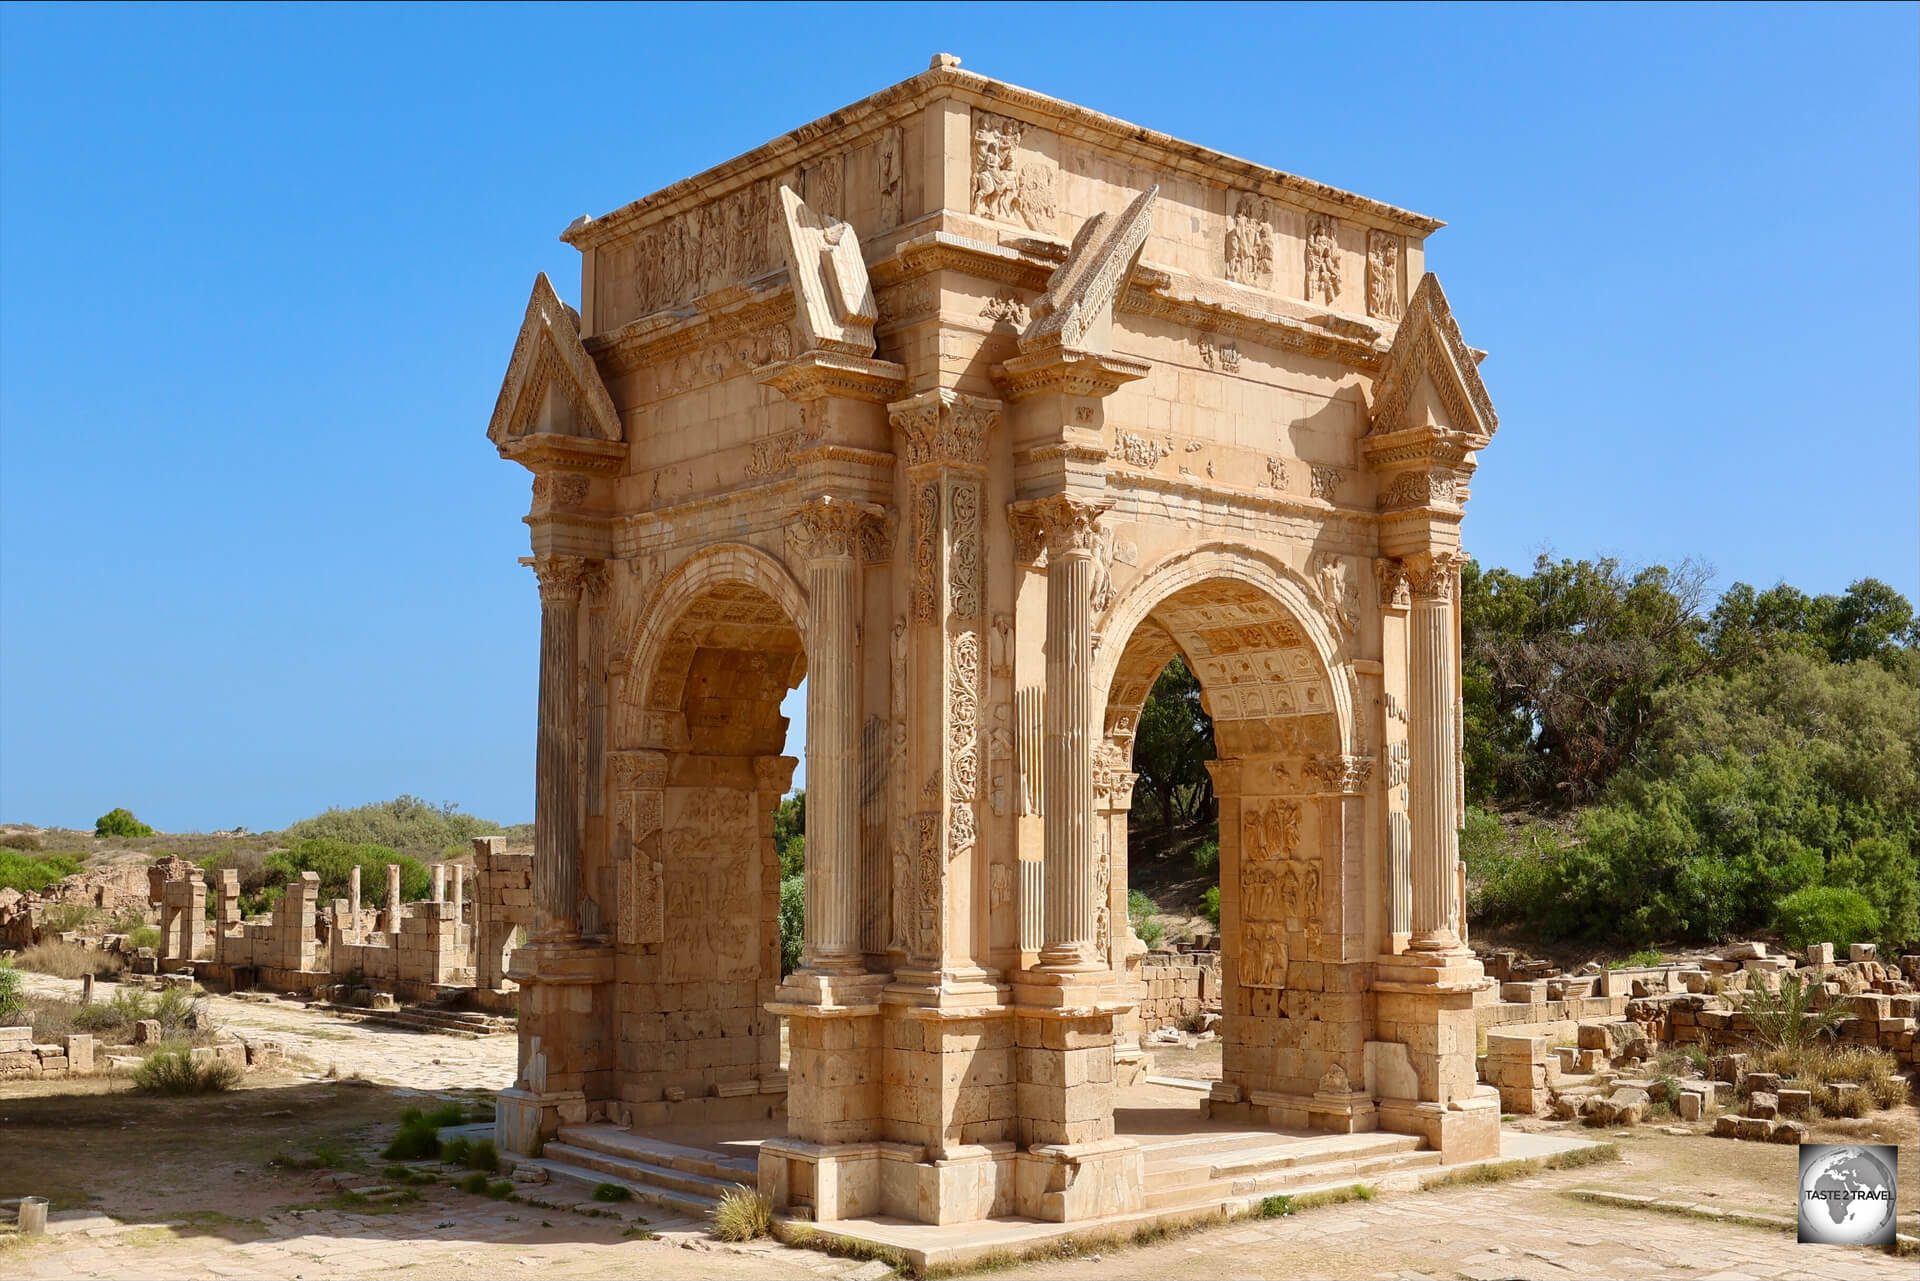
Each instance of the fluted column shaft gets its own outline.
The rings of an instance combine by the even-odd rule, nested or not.
[[[578,770],[577,705],[574,686],[578,666],[579,608],[586,562],[572,557],[541,557],[536,562],[542,605],[536,780],[534,899],[537,933],[547,940],[571,939],[579,936],[580,846],[577,780]]]
[[[1044,967],[1090,965],[1095,930],[1092,813],[1094,799],[1092,745],[1090,741],[1092,641],[1090,597],[1095,571],[1090,543],[1060,539],[1050,549],[1047,571],[1043,774],[1045,907],[1043,945],[1039,960]]]
[[[807,713],[807,839],[804,967],[819,970],[857,970],[862,968],[858,937],[859,763],[859,706],[856,643],[856,563],[849,540],[836,539],[817,549],[809,568],[810,632]]]
[[[1454,927],[1459,838],[1455,827],[1457,752],[1455,717],[1458,659],[1452,614],[1454,606],[1454,561],[1437,555],[1414,578],[1409,625],[1409,805],[1412,827],[1412,880],[1411,948],[1424,951],[1448,951],[1460,946]]]

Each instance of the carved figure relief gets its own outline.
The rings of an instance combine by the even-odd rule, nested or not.
[[[1013,662],[1012,635],[1012,617],[1000,612],[992,617],[990,639],[990,670],[993,675],[998,676],[1011,674]]]
[[[667,790],[663,839],[666,891],[666,938],[663,953],[667,981],[717,980],[726,981],[750,980],[759,977],[759,959],[755,954],[759,936],[760,839],[751,793],[729,788],[674,788]]]
[[[1093,579],[1090,591],[1090,608],[1096,617],[1104,613],[1112,603],[1115,593],[1111,570],[1114,558],[1115,534],[1111,527],[1102,520],[1098,525],[1094,547],[1093,566]]]
[[[1352,576],[1346,559],[1323,551],[1314,557],[1313,576],[1321,612],[1338,631],[1351,634],[1356,631],[1359,615],[1359,589]]]
[[[1285,460],[1277,456],[1269,456],[1265,461],[1267,476],[1266,486],[1278,490],[1285,490],[1288,482],[1288,472]]]
[[[891,935],[888,947],[905,951],[911,948],[912,927],[910,911],[912,903],[911,872],[908,854],[908,731],[906,712],[909,696],[907,683],[908,625],[905,617],[895,619],[890,636],[889,775],[891,834]]]
[[[1027,128],[1025,123],[999,114],[977,110],[973,114],[973,142],[972,213],[1007,223],[1020,222],[1035,230],[1050,229],[1057,213],[1051,171],[1037,162],[1018,162],[1015,151]]]
[[[1014,903],[1014,877],[1012,869],[1003,864],[995,863],[989,870],[989,906],[995,912],[1011,909]]]
[[[1305,296],[1310,301],[1333,303],[1339,294],[1341,286],[1336,219],[1329,215],[1314,214],[1309,217],[1305,253]]]
[[[838,220],[845,217],[844,182],[847,156],[840,154],[818,159],[801,171],[801,182],[804,198],[808,206],[818,213]]]
[[[1299,802],[1284,798],[1244,801],[1241,822],[1241,900],[1243,924],[1239,982],[1248,987],[1285,987],[1288,937],[1297,933],[1306,936],[1310,949],[1317,944],[1321,913],[1321,876],[1317,855],[1300,852],[1302,808]]]
[[[631,303],[624,310],[627,317],[637,317],[771,270],[774,265],[771,232],[775,206],[770,185],[762,180],[703,207],[667,220],[615,252],[613,276],[626,276]]]
[[[897,126],[883,131],[876,147],[875,160],[877,175],[877,230],[885,231],[897,226],[903,221],[903,177],[904,173],[903,130]]]
[[[1225,273],[1228,280],[1261,288],[1270,288],[1273,276],[1273,239],[1270,204],[1253,193],[1237,193],[1232,198],[1233,202],[1225,236]]]
[[[1389,321],[1397,321],[1401,314],[1399,275],[1400,237],[1396,234],[1371,229],[1368,236],[1367,284],[1367,315]]]
[[[1111,891],[1112,863],[1111,834],[1104,826],[1095,839],[1095,861],[1093,880],[1094,912],[1094,947],[1096,957],[1103,962],[1109,959],[1112,948]]]
[[[1006,702],[996,702],[993,707],[993,723],[989,733],[989,768],[990,800],[995,816],[1003,816],[1008,812],[1015,750],[1010,707]]]
[[[1332,467],[1313,467],[1311,471],[1311,492],[1313,497],[1332,502],[1345,475],[1340,469]]]
[[[1199,349],[1203,363],[1209,368],[1229,373],[1238,373],[1241,366],[1241,355],[1236,346],[1229,342],[1224,343],[1210,336],[1200,339]]]
[[[1031,322],[1030,308],[1009,291],[1003,291],[983,301],[980,313],[982,317],[998,324],[1010,324],[1017,329],[1023,329]]]
[[[1114,448],[1109,451],[1109,457],[1118,457],[1129,465],[1150,470],[1156,467],[1160,461],[1173,452],[1172,441],[1155,441],[1148,437],[1130,432],[1121,432],[1117,434]]]
[[[1409,608],[1411,603],[1405,566],[1402,561],[1394,558],[1380,558],[1375,561],[1376,580],[1379,592],[1379,603],[1384,608]],[[1390,715],[1392,696],[1388,695]]]

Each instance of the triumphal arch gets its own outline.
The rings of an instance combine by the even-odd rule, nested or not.
[[[1218,746],[1224,1070],[1204,1109],[1243,1128],[1414,1135],[1449,1162],[1491,1155],[1498,1143],[1498,1097],[1476,1083],[1473,998],[1484,979],[1462,939],[1459,528],[1477,455],[1497,425],[1477,364],[1423,255],[1437,220],[1231,157],[968,72],[943,54],[925,73],[563,234],[583,257],[578,310],[537,279],[488,433],[500,453],[532,471],[531,555],[542,602],[534,936],[512,961],[522,992],[520,1080],[500,1101],[500,1139],[516,1152],[588,1118],[633,1129],[764,1120],[758,1180],[775,1201],[827,1220],[879,1214],[941,1224],[1000,1214],[1074,1221],[1143,1207],[1142,1144],[1115,1125],[1116,1064],[1137,1037],[1125,906],[1131,739],[1150,685],[1175,654],[1199,676]],[[781,699],[805,677],[808,814],[804,956],[782,979],[772,812],[794,775]]]

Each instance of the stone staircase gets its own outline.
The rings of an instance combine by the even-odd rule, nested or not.
[[[351,1021],[469,1039],[480,1039],[491,1035],[510,1034],[516,1032],[516,1021],[510,1018],[453,1008],[447,1003],[437,1001],[416,1003],[391,1009],[329,1004],[323,1006],[335,1015]]]
[[[1383,1132],[1347,1135],[1314,1133],[1295,1136],[1266,1131],[1189,1135],[1158,1142],[1143,1140],[1146,1169],[1146,1208],[1154,1212],[1216,1205],[1233,1198],[1290,1194],[1360,1182],[1386,1174],[1440,1165],[1440,1153],[1425,1149],[1423,1138]]]
[[[546,1141],[540,1157],[516,1163],[544,1170],[550,1180],[582,1186],[590,1192],[599,1183],[610,1183],[627,1188],[635,1198],[694,1219],[707,1216],[726,1192],[737,1185],[756,1186],[758,1165],[751,1157],[730,1157],[703,1149],[687,1147],[631,1133],[608,1124],[562,1125],[555,1139]]]

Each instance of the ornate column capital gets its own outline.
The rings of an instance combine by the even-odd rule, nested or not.
[[[586,588],[590,570],[598,564],[582,557],[563,555],[544,555],[533,558],[532,567],[538,578],[540,595],[543,605],[572,605],[579,603]]]
[[[944,464],[983,469],[987,464],[987,444],[990,434],[1001,418],[1001,402],[945,389],[937,389],[888,405],[890,423],[905,435],[908,467]]]
[[[1015,547],[1015,558],[1018,563],[1038,565],[1044,557],[1049,560],[1072,556],[1092,557],[1099,551],[1101,518],[1111,505],[1109,501],[1094,501],[1062,493],[1010,503],[1007,510]]]
[[[1316,754],[1306,757],[1305,773],[1317,783],[1322,791],[1353,795],[1364,794],[1375,764],[1375,757],[1349,754]]]
[[[1459,550],[1441,550],[1407,558],[1404,562],[1408,587],[1414,600],[1446,604],[1455,600],[1458,592],[1458,572],[1468,558]]]
[[[886,512],[877,505],[831,495],[822,495],[797,506],[787,530],[788,542],[797,554],[816,559],[849,558],[862,557],[869,560],[885,559]]]
[[[1374,561],[1375,574],[1379,592],[1379,604],[1384,609],[1406,609],[1411,607],[1411,594],[1406,563],[1396,558],[1379,558]]]

